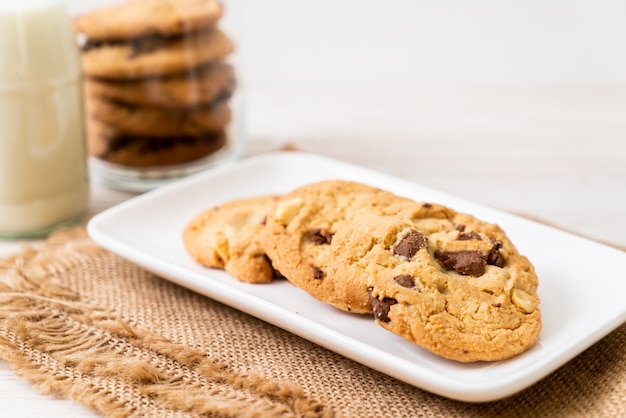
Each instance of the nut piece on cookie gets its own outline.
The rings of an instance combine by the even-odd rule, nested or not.
[[[274,220],[284,226],[287,226],[291,221],[298,213],[304,204],[304,200],[298,196],[293,198],[285,201],[281,201],[277,206],[273,216]]]
[[[511,291],[511,299],[515,305],[527,313],[531,313],[537,309],[537,300],[524,291],[516,288]]]

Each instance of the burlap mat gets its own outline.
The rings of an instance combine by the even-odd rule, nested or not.
[[[46,394],[72,398],[109,417],[444,417],[626,417],[626,323],[550,376],[517,395],[498,402],[479,404],[457,402],[431,394],[374,371],[280,329],[159,278],[99,247],[86,236],[84,229],[78,228],[55,235],[39,250],[26,249],[20,254],[0,262],[0,355],[22,376]]]

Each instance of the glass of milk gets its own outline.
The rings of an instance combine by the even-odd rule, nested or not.
[[[23,238],[43,236],[80,218],[87,206],[89,193],[85,146],[80,57],[65,4],[60,0],[0,0],[0,238]]]

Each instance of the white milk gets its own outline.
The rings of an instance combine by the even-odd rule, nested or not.
[[[12,236],[45,234],[50,229],[80,215],[85,209],[88,198],[88,184],[86,162],[79,53],[72,34],[71,23],[61,0],[0,0],[0,236]]]

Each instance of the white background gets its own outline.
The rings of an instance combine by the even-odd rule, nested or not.
[[[249,74],[251,83],[301,83],[305,82],[356,83],[365,86],[370,83],[448,84],[609,83],[626,81],[626,2],[617,0],[529,0],[525,1],[491,0],[391,0],[385,1],[359,0],[248,0],[247,5],[247,44],[250,59]]]

